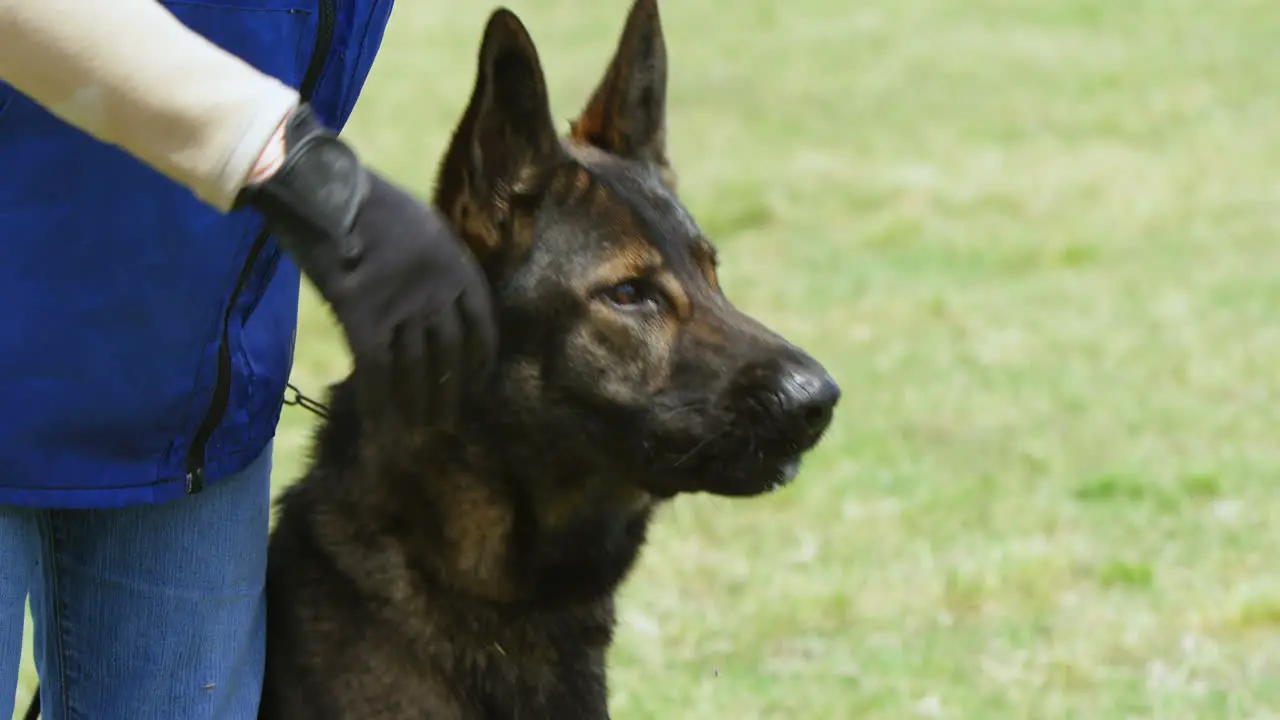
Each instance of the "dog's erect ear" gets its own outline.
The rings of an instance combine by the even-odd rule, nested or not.
[[[436,186],[435,204],[447,217],[483,264],[510,238],[511,198],[529,191],[540,171],[558,159],[562,152],[551,115],[545,80],[535,45],[522,22],[510,11],[501,7],[490,16],[481,44],[475,88],[441,165]]]
[[[653,162],[667,169],[665,128],[666,124],[667,54],[656,0],[635,0],[613,57],[604,77],[578,119],[572,122],[571,134],[574,139],[622,157]]]

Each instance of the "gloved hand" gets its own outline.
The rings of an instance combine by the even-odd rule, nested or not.
[[[388,412],[412,425],[448,425],[454,420],[463,384],[481,381],[493,363],[497,340],[489,287],[479,266],[436,211],[361,164],[353,150],[321,123],[309,106],[303,103],[285,125],[285,153],[282,167],[263,182],[246,186],[238,203],[262,210],[275,237],[331,305],[343,329],[353,355],[358,392],[369,419],[384,418]]]

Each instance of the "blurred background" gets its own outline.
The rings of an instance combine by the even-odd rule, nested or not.
[[[683,197],[723,253],[722,285],[735,302],[809,349],[831,369],[845,391],[835,424],[793,487],[752,501],[685,497],[664,511],[621,598],[619,636],[610,660],[614,719],[1280,718],[1280,369],[1280,6],[1270,0],[737,0],[666,0],[662,7],[670,63],[669,139]],[[401,0],[347,134],[372,163],[427,197],[439,157],[468,98],[489,3]],[[557,117],[567,127],[604,71],[629,6],[628,0],[507,0],[538,42]],[[293,382],[315,396],[349,367],[339,333],[307,290]],[[301,473],[314,416],[286,407],[276,451],[279,488]],[[28,667],[18,696],[21,709],[35,680]]]

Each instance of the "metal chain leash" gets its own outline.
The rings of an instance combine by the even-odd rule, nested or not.
[[[284,401],[285,405],[297,406],[309,411],[326,420],[329,416],[329,408],[324,404],[310,398],[301,392],[296,386],[291,383],[287,383],[287,387],[290,392],[286,394]]]

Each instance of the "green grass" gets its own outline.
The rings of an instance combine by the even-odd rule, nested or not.
[[[611,679],[615,718],[1098,718],[1253,718],[1280,717],[1280,369],[1280,5],[1262,0],[792,0],[786,3],[668,0],[663,9],[671,64],[670,139],[687,203],[723,249],[723,283],[735,301],[819,355],[841,382],[845,397],[829,437],[788,491],[751,501],[685,498],[662,515],[638,570],[624,588]],[[349,133],[372,162],[425,194],[449,131],[467,99],[487,3],[401,2]],[[514,0],[541,50],[559,119],[574,115],[604,67],[627,9],[624,1]],[[343,373],[348,359],[327,316],[308,295],[294,380],[312,391]],[[290,408],[277,447],[279,484],[296,476],[313,418]]]

